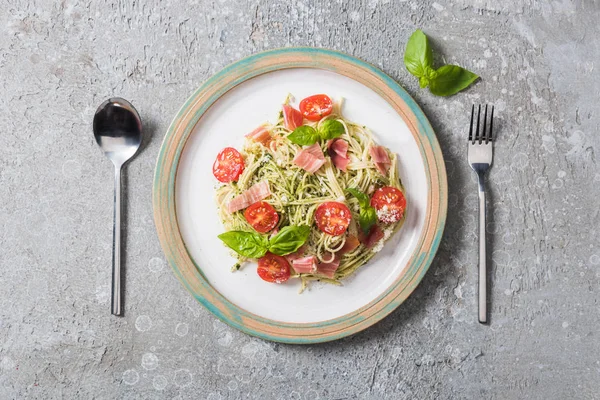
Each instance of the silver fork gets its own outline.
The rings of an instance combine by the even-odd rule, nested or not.
[[[478,107],[476,131],[473,135],[474,126],[473,122],[474,118],[475,106],[473,105],[472,110],[470,127],[468,141],[468,161],[471,167],[478,174],[479,194],[479,265],[478,288],[478,317],[480,323],[487,323],[487,278],[486,255],[486,203],[485,174],[492,165],[493,155],[493,120],[494,106],[491,107],[491,115],[489,121],[489,130],[486,129],[487,123],[488,106],[486,104],[483,121],[483,124],[480,124],[481,105]],[[480,135],[480,125],[482,126],[482,132]]]

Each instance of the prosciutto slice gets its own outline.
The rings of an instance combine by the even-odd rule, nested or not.
[[[380,227],[376,223],[370,230],[368,234],[365,235],[362,231],[359,234],[361,243],[366,247],[370,249],[374,247],[384,237],[384,233]]]
[[[350,160],[347,156],[347,151],[349,146],[347,141],[343,139],[336,138],[331,140],[327,143],[328,148],[328,152],[334,165],[339,169],[345,172],[348,164]]]
[[[372,145],[369,150],[372,160],[375,164],[376,168],[384,175],[386,175],[389,169],[391,162],[385,147],[377,145]]]
[[[294,131],[297,127],[301,126],[303,121],[303,117],[301,113],[297,110],[290,106],[285,103],[282,107],[285,128]]]
[[[319,145],[316,143],[312,145],[299,151],[293,160],[293,163],[298,166],[310,173],[316,172],[325,162],[325,158],[323,153]]]
[[[317,274],[323,275],[329,278],[333,279],[335,274],[339,266],[340,262],[340,258],[336,253],[336,255],[333,260],[333,261],[326,263],[322,262],[317,265]]]
[[[341,259],[343,255],[352,251],[356,249],[360,245],[360,241],[357,237],[353,235],[349,235],[346,240],[344,245],[335,255],[332,261],[328,262],[322,262],[317,265],[317,274],[323,275],[329,278],[333,279],[336,272],[340,264]]]
[[[342,255],[351,252],[357,248],[360,244],[360,243],[359,239],[355,236],[353,235],[349,235],[346,239],[346,240],[343,247],[339,250],[339,254]]]
[[[293,264],[294,259],[295,260],[303,257],[306,249],[306,245],[302,245],[299,249],[294,252],[284,256],[290,264]]]
[[[343,157],[347,157],[347,151],[349,147],[348,143],[346,140],[337,138],[336,139],[332,139],[327,142],[327,146],[330,154],[335,154],[339,155]]]
[[[347,238],[345,243],[339,251],[333,255],[333,260],[329,262],[321,262],[317,263],[317,258],[313,255],[303,257],[305,250],[305,246],[303,246],[295,252],[285,256],[287,260],[291,263],[294,269],[298,273],[307,273],[321,275],[333,279],[336,272],[340,264],[341,258],[343,255],[356,249],[360,244],[359,239],[353,235],[349,235]]]
[[[228,211],[232,213],[248,207],[249,206],[271,195],[269,185],[267,181],[262,181],[252,186],[241,194],[237,196],[230,201],[227,206]]]
[[[297,273],[313,273],[317,271],[317,265],[315,256],[306,256],[308,257],[298,258],[292,261],[292,265],[294,269]]]
[[[261,125],[251,132],[249,134],[245,135],[245,137],[250,139],[255,142],[260,143],[265,146],[268,146],[271,141],[271,135],[269,130],[263,125]]]

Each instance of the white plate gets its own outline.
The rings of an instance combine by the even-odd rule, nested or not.
[[[277,321],[293,323],[312,323],[330,320],[353,312],[368,304],[384,293],[401,274],[411,257],[424,230],[428,193],[426,171],[419,147],[405,121],[385,100],[367,86],[347,77],[330,71],[308,68],[297,68],[270,72],[248,80],[228,91],[212,105],[195,126],[183,150],[177,171],[175,194],[177,221],[187,249],[209,283],[223,296],[238,307],[256,315]],[[343,287],[315,282],[303,293],[299,295],[300,281],[293,279],[284,284],[267,283],[258,277],[255,264],[246,264],[242,270],[233,273],[229,270],[236,261],[217,237],[224,229],[218,217],[213,193],[218,183],[212,174],[212,165],[217,154],[223,148],[229,146],[241,149],[245,135],[265,121],[274,121],[288,92],[294,95],[294,106],[303,98],[316,93],[324,93],[335,99],[344,98],[342,113],[344,117],[371,129],[378,143],[398,154],[400,176],[406,191],[408,210],[405,223],[377,255],[353,276],[343,281]]]

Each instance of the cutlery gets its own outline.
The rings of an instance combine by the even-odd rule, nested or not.
[[[129,102],[121,98],[110,98],[102,103],[96,111],[93,122],[93,130],[96,141],[107,157],[113,162],[115,169],[113,235],[112,285],[111,296],[111,313],[118,316],[122,314],[121,289],[121,172],[123,165],[135,155],[142,143],[142,124],[138,113]]]
[[[487,129],[488,119],[488,106],[486,104],[483,119],[483,123],[480,123],[481,109],[481,105],[479,105],[477,115],[477,120],[475,128],[475,134],[473,134],[474,124],[475,104],[472,108],[470,127],[468,141],[468,161],[471,167],[478,175],[479,213],[479,263],[478,286],[478,318],[480,323],[487,323],[487,278],[486,255],[486,202],[485,175],[491,166],[493,157],[493,122],[494,106],[491,107],[491,114],[489,120],[489,129]]]

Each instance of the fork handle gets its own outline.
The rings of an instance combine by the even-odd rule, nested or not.
[[[487,323],[487,277],[486,254],[486,198],[484,174],[479,172],[479,254],[478,292],[478,318],[480,323]]]

